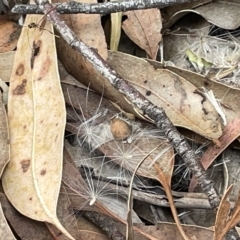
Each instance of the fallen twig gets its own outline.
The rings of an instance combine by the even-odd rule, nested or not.
[[[220,198],[213,185],[213,183],[207,175],[201,164],[198,161],[197,157],[184,137],[180,134],[167,116],[165,112],[162,108],[158,107],[145,98],[143,95],[130,85],[119,75],[112,69],[108,65],[94,49],[90,48],[78,38],[72,30],[67,26],[65,22],[61,20],[58,13],[48,1],[44,0],[35,0],[39,7],[49,19],[53,25],[69,45],[76,50],[88,61],[119,91],[134,105],[139,108],[143,115],[148,115],[155,123],[157,127],[163,131],[165,135],[172,144],[176,151],[182,158],[197,179],[199,183],[208,197],[210,205],[214,208],[218,207],[220,202]]]
[[[136,0],[132,0],[130,1],[111,2],[99,3],[90,3],[92,4],[85,3],[81,3],[73,1],[63,3],[59,3],[53,4],[54,7],[57,6],[56,9],[59,13],[64,14],[74,13],[103,14],[107,14],[117,12],[122,12],[132,10],[136,10],[154,8],[161,8],[169,6],[176,4],[186,3],[195,1],[197,0],[140,0],[142,1]],[[37,5],[26,5],[20,4],[22,5],[16,5],[12,10],[13,13],[26,14],[42,14],[42,12]]]
[[[91,222],[97,226],[101,228],[101,230],[105,232],[110,238],[110,239],[117,240],[123,240],[127,239],[123,236],[117,228],[114,220],[112,219],[108,216],[101,213],[95,212],[85,211],[81,214]]]

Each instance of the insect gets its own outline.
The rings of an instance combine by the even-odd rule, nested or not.
[[[43,32],[45,31],[50,32],[48,33],[55,35],[53,36],[60,37],[54,34],[54,33],[47,29],[45,27],[47,20],[46,15],[48,14],[56,8],[57,7],[54,7],[41,18],[38,23],[34,22],[32,22],[26,26],[24,27],[28,27],[28,30],[33,29],[38,29]],[[28,41],[30,42],[29,39],[30,39],[29,34],[29,30],[27,34],[28,36]],[[30,21],[27,17],[26,20],[27,22],[31,22]],[[30,43],[28,44],[31,45]]]
[[[50,31],[49,30],[44,28],[44,27],[46,23],[46,19],[47,21],[46,16],[44,16],[39,22],[37,25],[35,22],[33,22],[29,24],[28,23],[28,27],[29,29],[36,28],[40,28],[38,29],[43,31],[45,30],[52,34],[54,33]]]

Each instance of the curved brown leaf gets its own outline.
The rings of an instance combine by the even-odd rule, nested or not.
[[[156,59],[157,52],[159,47],[158,45],[161,39],[161,30],[162,26],[160,10],[155,8],[156,9],[151,9],[132,11],[128,11],[123,14],[123,16],[127,16],[127,19],[123,22],[122,27],[125,32],[132,41],[136,43],[139,47],[145,50],[150,57],[152,59]]]
[[[201,135],[211,139],[216,139],[220,137],[222,133],[220,120],[216,111],[208,100],[191,84],[183,78],[166,69],[156,69],[146,61],[129,55],[117,52],[109,52],[109,64],[121,75],[126,79],[138,90],[152,102],[158,106],[162,107],[164,109],[174,125],[186,128],[196,132]]]
[[[219,102],[226,116],[227,122],[229,122],[235,119],[240,113],[240,107],[238,103],[240,100],[240,91],[239,89],[228,86],[216,81],[210,79],[200,74],[199,74],[186,70],[175,67],[170,67],[169,65],[168,69],[174,72],[184,78],[192,84],[198,88],[202,88],[203,87],[207,89],[208,90],[212,90],[216,98]]]
[[[189,13],[193,12],[200,15],[208,21],[221,28],[226,29],[235,29],[239,27],[240,23],[238,16],[239,11],[240,7],[239,3],[228,1],[217,1],[213,2],[209,0],[202,0],[191,3],[180,5],[176,8],[175,6],[167,8],[168,11],[165,10],[168,15],[165,19],[168,19],[169,21],[164,28],[168,28],[179,19]]]

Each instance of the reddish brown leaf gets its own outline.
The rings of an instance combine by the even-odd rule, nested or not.
[[[21,26],[18,25],[18,24],[8,20],[1,20],[0,23],[0,52],[6,52],[14,50],[16,47],[18,38],[19,38],[21,31]]]
[[[216,216],[215,227],[214,239],[219,240],[217,239],[222,239],[226,232],[223,231],[227,230],[225,228],[228,218],[228,214],[229,216],[231,206],[229,201],[228,200],[228,196],[230,193],[233,187],[232,184],[227,190],[224,195],[222,199]]]
[[[228,123],[224,130],[223,131],[223,135],[219,138],[220,146],[218,146],[213,143],[211,144],[200,160],[205,170],[210,166],[213,162],[234,140],[240,136],[240,127],[239,129],[240,123],[240,115],[238,115],[235,119]],[[193,178],[191,182],[189,187],[189,191],[192,192],[195,188],[197,184],[197,182],[195,178]]]

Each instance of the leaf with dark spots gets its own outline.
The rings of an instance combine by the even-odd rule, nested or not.
[[[47,74],[49,70],[51,65],[51,61],[49,57],[47,57],[43,64],[42,64],[40,72],[41,76],[38,78],[38,82],[39,81]]]
[[[204,110],[201,102],[203,98],[197,94],[194,93],[196,87],[190,83],[184,78],[168,70],[161,68],[157,69],[155,68],[145,60],[131,56],[130,55],[118,52],[109,52],[109,59],[108,57],[109,65],[116,71],[132,85],[152,102],[164,109],[174,125],[186,128],[196,132],[201,135],[211,139],[216,139],[220,137],[222,133],[221,126],[221,122],[216,111],[209,100],[204,101]],[[151,95],[147,95],[148,91],[150,91]]]
[[[21,76],[24,72],[24,65],[22,64],[20,64],[16,71],[16,75],[19,76]]]
[[[35,58],[39,55],[40,51],[40,47],[42,42],[39,40],[37,42],[33,41],[32,55],[30,59],[30,65],[32,69],[33,69]]]
[[[13,66],[13,73],[23,74],[20,76],[13,74],[11,75],[8,99],[8,111],[9,119],[11,160],[5,169],[2,178],[2,184],[6,195],[16,209],[24,215],[35,220],[51,223],[70,239],[74,239],[61,224],[56,214],[57,202],[61,183],[62,167],[62,159],[63,141],[66,118],[65,104],[61,88],[58,70],[54,36],[47,31],[41,31],[39,28],[31,29],[31,34],[28,34],[28,28],[23,28],[18,44]],[[39,22],[42,16],[34,15],[26,17],[25,24],[33,22]],[[44,28],[52,32],[52,25],[47,21]],[[22,63],[24,67],[24,72],[20,66]],[[32,47],[28,46],[31,42]],[[55,126],[56,121],[59,125]],[[41,77],[41,81],[37,80]],[[58,138],[55,137],[57,133]]]
[[[47,171],[45,170],[47,169],[43,169],[42,171],[41,169],[40,175],[45,175]]]
[[[28,169],[30,165],[30,160],[29,159],[27,160],[23,160],[20,162],[22,170],[24,171],[22,172],[27,172]]]
[[[27,83],[27,79],[23,79],[21,84],[20,85],[16,85],[18,86],[13,90],[13,94],[16,95],[22,95],[26,93],[26,89],[25,88]]]

